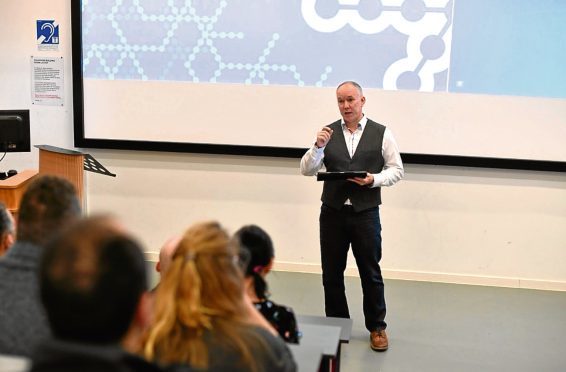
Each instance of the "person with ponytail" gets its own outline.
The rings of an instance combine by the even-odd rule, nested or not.
[[[297,367],[288,347],[278,335],[271,332],[268,322],[263,323],[250,315],[250,303],[245,293],[243,276],[240,266],[237,246],[231,242],[228,233],[216,222],[203,222],[190,227],[183,235],[175,251],[171,264],[165,273],[157,290],[153,323],[148,333],[144,348],[145,357],[150,360],[168,365],[184,364],[198,371],[220,371],[289,372],[296,371]]]
[[[248,295],[262,315],[267,319],[285,341],[289,343],[299,343],[300,333],[297,326],[296,318],[292,309],[286,306],[279,305],[268,299],[270,295],[265,277],[271,270],[274,258],[274,250],[272,241],[270,237],[263,229],[256,225],[247,225],[239,229],[236,233],[235,238],[240,247],[241,254],[248,262],[245,268],[245,276],[246,290]]]

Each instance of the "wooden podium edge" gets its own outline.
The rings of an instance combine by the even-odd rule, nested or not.
[[[28,185],[39,173],[37,170],[25,170],[5,180],[0,180],[0,200],[5,204],[7,208],[15,217],[19,208],[20,201]]]

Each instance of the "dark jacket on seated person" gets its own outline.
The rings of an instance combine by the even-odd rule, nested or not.
[[[118,345],[106,346],[82,344],[57,340],[51,340],[40,345],[33,356],[31,372],[92,372],[96,371],[113,372],[160,372],[165,370],[156,365],[145,360],[135,355],[126,352]]]
[[[257,225],[246,225],[241,228],[235,233],[234,237],[239,246],[239,257],[245,275],[248,294],[255,306],[264,317],[274,327],[285,342],[298,344],[301,335],[298,328],[296,319],[292,308],[272,302],[268,299],[269,295],[267,283],[265,277],[271,270],[274,259],[274,251],[273,242],[267,232]]]
[[[283,341],[266,330],[262,328],[253,326],[241,331],[254,334],[261,339],[267,347],[253,350],[254,359],[256,360],[259,371],[270,372],[296,372],[297,366],[289,349]],[[231,348],[226,346],[225,341],[212,332],[207,332],[204,337],[210,351],[209,366],[206,372],[245,372],[250,369],[239,364],[241,357],[239,352]],[[194,370],[202,371],[199,368]]]
[[[301,335],[299,331],[295,315],[292,309],[289,307],[277,304],[269,300],[264,300],[259,302],[255,302],[254,305],[260,312],[271,324],[274,327],[285,342],[298,344]]]
[[[0,261],[0,354],[5,354],[29,357],[38,342],[48,338],[50,333],[45,313],[40,303],[39,296],[37,273],[41,252],[41,248],[32,243],[24,242],[16,242]]]
[[[17,228],[17,241],[0,260],[0,354],[5,354],[29,357],[38,343],[48,338],[51,334],[44,309],[40,302],[38,279],[38,268],[44,245],[65,226],[80,217],[80,204],[74,186],[68,181],[59,177],[42,175],[28,185],[19,205]]]

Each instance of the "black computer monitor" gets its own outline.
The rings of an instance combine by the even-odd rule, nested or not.
[[[30,129],[29,110],[0,110],[0,153],[9,152],[30,152]]]

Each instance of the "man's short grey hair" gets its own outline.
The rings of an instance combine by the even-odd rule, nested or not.
[[[359,91],[360,95],[364,96],[363,95],[363,91],[362,88],[357,82],[353,81],[345,81],[338,85],[337,90],[341,87],[348,84],[353,85]]]

